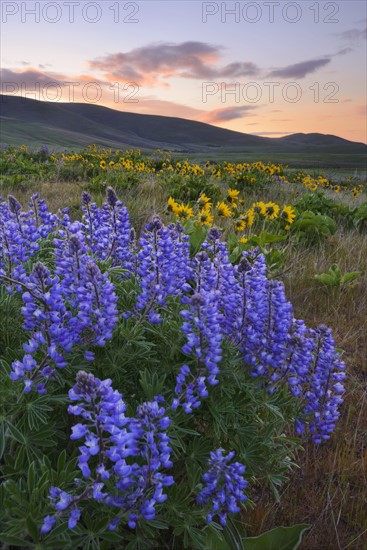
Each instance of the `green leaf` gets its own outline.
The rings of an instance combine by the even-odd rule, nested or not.
[[[0,541],[6,544],[11,545],[29,548],[34,548],[34,544],[26,540],[19,537],[14,536],[5,534],[6,533],[0,533]]]
[[[335,276],[325,273],[321,274],[318,274],[314,276],[315,280],[316,280],[326,285],[331,286],[336,285],[339,283],[338,282],[335,277]]]
[[[205,532],[205,537],[206,543],[205,550],[232,550],[229,544],[228,544],[223,536],[223,532],[218,530],[213,530],[215,529],[210,530],[206,529]]]
[[[47,540],[52,540],[60,535],[62,535],[70,530],[68,528],[68,523],[67,521],[63,521],[65,522],[61,523],[54,528],[49,535],[48,534]]]
[[[242,254],[242,251],[240,246],[235,246],[232,251],[230,255],[229,254],[229,259],[232,264],[236,263],[240,258]]]
[[[5,449],[5,422],[1,422],[0,425],[0,459],[1,459],[4,453]]]
[[[266,232],[265,230],[261,231],[258,237],[257,236],[259,246],[262,246],[266,244],[271,243],[283,241],[287,238],[287,235],[277,235],[270,233]]]
[[[299,546],[302,540],[303,534],[312,527],[308,524],[298,524],[291,527],[279,527],[266,532],[256,537],[248,537],[243,540],[243,550],[296,550]]]
[[[102,540],[110,542],[114,542],[123,541],[123,537],[117,533],[113,532],[109,532],[107,531],[99,535],[99,538]]]
[[[341,283],[343,284],[350,283],[358,278],[362,273],[361,271],[356,271],[358,272],[350,272],[343,275],[341,279]]]
[[[199,250],[206,237],[207,233],[207,230],[203,227],[198,226],[198,227],[193,228],[195,229],[190,233],[190,237],[191,253],[192,255],[196,254]]]
[[[39,530],[36,523],[35,522],[31,516],[29,515],[26,520],[27,527],[29,535],[36,541],[38,541],[39,535]]]
[[[27,443],[27,441],[24,435],[20,432],[18,428],[9,422],[7,424],[11,437],[19,443],[26,445]]]
[[[66,454],[66,450],[64,449],[60,454],[57,461],[57,471],[58,473],[62,473],[64,471],[66,463],[66,459],[67,455]]]
[[[27,477],[27,482],[28,490],[30,494],[33,492],[35,485],[36,470],[35,466],[35,462],[34,461],[29,465]]]

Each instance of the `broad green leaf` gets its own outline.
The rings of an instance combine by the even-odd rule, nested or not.
[[[243,540],[243,550],[296,550],[299,546],[302,540],[304,534],[311,526],[308,524],[298,524],[291,527],[279,527],[266,532],[256,537],[248,537]]]
[[[347,273],[343,275],[341,280],[342,284],[349,283],[357,279],[362,273],[361,271],[356,271],[358,272],[353,272]]]
[[[206,539],[206,543],[205,550],[233,550],[226,541],[223,535],[223,532],[218,530],[214,531],[215,530],[205,530]]]
[[[316,280],[326,285],[330,286],[337,285],[339,281],[335,278],[335,276],[325,273],[323,274],[319,274],[314,276],[315,280]]]
[[[265,244],[283,241],[287,238],[287,235],[278,235],[266,232],[265,230],[261,231],[258,237],[259,241],[259,243],[262,247]]]
[[[196,254],[199,250],[206,237],[207,233],[206,229],[202,227],[195,227],[193,231],[190,234],[191,255],[192,254]]]

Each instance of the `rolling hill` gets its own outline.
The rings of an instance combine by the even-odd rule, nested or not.
[[[279,138],[268,138],[232,131],[196,121],[178,118],[117,111],[106,107],[88,104],[44,102],[21,97],[0,95],[0,142],[13,145],[25,144],[38,146],[44,143],[51,147],[72,148],[83,147],[92,143],[118,148],[137,147],[146,150],[164,149],[179,153],[204,154],[215,157],[226,153],[257,154],[259,158],[264,155],[278,160],[285,156],[292,159],[310,157],[314,156],[315,160],[322,158],[328,158],[337,162],[356,163],[360,166],[366,163],[367,145],[350,141],[331,135],[298,133]]]

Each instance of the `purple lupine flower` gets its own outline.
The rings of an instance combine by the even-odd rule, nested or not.
[[[86,342],[85,334],[88,334],[87,341],[101,346],[112,337],[112,332],[117,322],[118,316],[117,305],[117,297],[112,284],[109,280],[107,272],[102,275],[98,267],[88,255],[88,250],[82,230],[83,226],[78,222],[69,225],[67,231],[60,232],[60,238],[55,239],[56,250],[55,271],[60,278],[60,282],[63,294],[74,309],[76,314],[70,317],[70,325],[73,329],[75,343],[81,341]],[[93,360],[91,352],[87,351],[87,360]]]
[[[133,269],[133,243],[131,239],[131,225],[128,210],[122,201],[118,200],[116,193],[110,186],[107,190],[107,199],[105,204],[99,209],[95,203],[91,203],[92,198],[88,193],[84,192],[82,196],[83,219],[88,241],[93,252],[99,258],[104,260],[111,259],[114,266],[121,266],[129,274]]]
[[[77,303],[75,297],[77,290],[83,283],[85,279],[85,267],[86,263],[89,259],[88,252],[87,244],[86,246],[82,223],[77,222],[70,224],[67,230],[63,230],[59,232],[59,237],[54,239],[55,261],[55,274],[59,276],[62,289],[63,295],[67,297],[71,302],[72,307],[76,307]]]
[[[309,374],[304,392],[304,398],[306,403],[303,414],[311,416],[309,427],[314,442],[318,444],[330,438],[330,434],[334,431],[336,423],[340,415],[339,407],[343,400],[342,396],[344,389],[342,382],[345,378],[345,365],[339,358],[332,335],[331,330],[321,324],[315,331],[315,359]]]
[[[173,401],[172,405],[175,410],[181,402],[185,412],[190,413],[201,404],[201,399],[207,397],[208,393],[206,384],[215,385],[219,382],[216,377],[219,373],[218,363],[222,360],[222,330],[221,326],[222,316],[219,311],[219,304],[217,292],[208,292],[202,291],[201,294],[196,293],[191,297],[189,309],[181,310],[181,316],[185,319],[181,329],[187,339],[182,348],[183,353],[196,358],[195,374],[193,375],[188,364],[182,367],[176,379],[175,393],[177,397]]]
[[[159,217],[155,216],[146,226],[139,241],[140,250],[137,257],[137,274],[141,287],[141,293],[137,296],[136,309],[143,315],[147,315],[150,322],[158,323],[162,319],[156,308],[164,306],[169,295],[180,295],[187,287],[186,277],[190,274],[189,262],[183,270],[182,262],[188,262],[188,240],[183,238],[182,233],[177,227],[164,227]]]
[[[295,320],[291,330],[288,335],[287,356],[284,362],[279,382],[286,381],[290,391],[296,398],[302,396],[303,387],[307,381],[310,368],[314,361],[313,352],[315,344],[314,337],[314,332],[309,330],[303,321],[299,320]]]
[[[45,201],[39,198],[39,193],[34,193],[36,194],[31,195],[31,199],[28,203],[32,213],[37,231],[40,238],[47,238],[52,231],[56,229],[58,222],[58,218],[55,214],[51,214]]]
[[[265,329],[258,355],[262,375],[264,371],[269,374],[270,383],[276,382],[281,375],[287,353],[288,335],[291,329],[293,321],[293,309],[291,304],[286,299],[283,282],[271,280],[267,284],[267,310],[265,324]],[[255,366],[255,374],[259,375],[259,370]]]
[[[111,339],[113,330],[118,320],[117,299],[114,288],[106,273],[102,275],[99,269],[88,255],[83,234],[80,230],[80,224],[70,224],[67,230],[63,230],[66,239],[55,239],[57,246],[55,263],[57,275],[53,278],[48,270],[40,261],[35,264],[30,275],[24,279],[27,290],[22,294],[24,305],[22,309],[25,330],[31,333],[28,341],[24,346],[26,353],[22,361],[13,361],[12,381],[25,377],[25,393],[31,391],[35,378],[39,383],[35,386],[40,393],[45,393],[45,383],[39,377],[50,378],[54,372],[50,365],[54,364],[58,368],[64,368],[66,364],[65,354],[69,354],[76,344],[89,344],[104,345],[107,340]],[[39,363],[34,360],[33,355],[41,356],[42,352],[45,356]],[[88,361],[94,356],[86,350]]]
[[[38,262],[34,265],[32,272],[26,279],[28,289],[22,294],[24,305],[21,310],[24,320],[24,329],[31,332],[31,336],[24,349],[29,352],[24,356],[22,361],[13,361],[11,379],[16,380],[25,377],[25,392],[30,391],[34,379],[46,373],[47,363],[53,361],[57,367],[62,368],[66,365],[63,355],[59,352],[58,348],[69,349],[72,337],[69,330],[61,328],[67,313],[61,294],[61,290],[57,278],[52,278],[48,269],[42,263]],[[43,360],[39,365],[31,354],[37,353],[41,345],[45,355]],[[44,394],[45,388],[42,384],[36,387]]]
[[[51,531],[53,526],[55,525],[56,521],[57,518],[54,516],[47,515],[44,520],[43,524],[41,528],[41,534],[45,534]]]
[[[92,343],[101,346],[105,345],[106,341],[111,339],[114,328],[118,320],[117,297],[114,286],[110,281],[107,273],[102,274],[96,264],[92,261],[88,261],[85,266],[85,279],[84,284],[78,287],[76,297],[78,305],[78,324],[83,330],[87,329],[93,334]]]
[[[78,508],[76,507],[71,509],[69,518],[68,523],[68,527],[69,529],[73,529],[77,524],[79,520],[81,515],[81,510]]]
[[[105,505],[118,508],[122,513],[126,512],[126,522],[133,529],[140,518],[151,519],[155,517],[156,505],[164,502],[167,497],[163,489],[173,484],[173,478],[161,470],[172,467],[170,441],[166,431],[171,422],[161,404],[163,398],[159,395],[155,401],[144,403],[138,407],[134,418],[125,418],[126,407],[119,392],[113,390],[110,379],[102,381],[90,374],[80,370],[75,386],[69,391],[69,398],[78,404],[69,406],[68,412],[86,420],[73,427],[71,439],[80,439],[85,442],[79,448],[79,466],[84,482],[82,494],[74,496],[53,486],[50,491],[51,502],[59,513],[69,513],[69,528],[73,528],[79,519],[80,511],[77,505],[83,500],[92,499]],[[114,531],[119,520],[115,518],[110,522],[109,529]],[[109,486],[114,487],[111,493],[105,484],[105,479],[109,479]],[[133,461],[138,457],[138,462]]]
[[[210,452],[210,458],[208,461],[208,469],[203,476],[204,487],[200,492],[197,498],[197,503],[203,505],[209,505],[209,510],[207,514],[207,523],[212,522],[214,516],[218,515],[221,525],[226,526],[227,513],[238,513],[240,510],[239,503],[247,499],[244,490],[248,485],[247,481],[243,477],[245,470],[245,466],[237,462],[229,464],[234,456],[234,451],[229,452],[227,456],[224,454],[222,449],[218,449],[214,452]]]
[[[231,335],[234,329],[233,324],[236,317],[236,313],[239,306],[239,300],[240,288],[239,283],[236,277],[236,270],[229,259],[228,249],[226,243],[220,242],[221,234],[219,230],[215,228],[211,228],[208,233],[207,240],[203,243],[202,248],[211,256],[216,276],[215,288],[218,292],[218,297],[220,310],[223,314],[223,323],[222,327],[225,334]]]
[[[41,236],[38,230],[36,218],[33,211],[22,212],[20,203],[11,194],[8,199],[8,204],[4,203],[0,203],[0,276],[6,276],[19,281],[23,280],[25,276],[25,270],[24,265],[39,249],[39,240]]]
[[[244,253],[242,258],[236,269],[236,273],[240,288],[237,294],[238,298],[235,318],[232,325],[232,333],[231,338],[242,353],[245,361],[251,366],[253,375],[258,376],[266,373],[267,368],[260,359],[260,352],[264,344],[266,344],[266,331],[268,327],[266,322],[269,317],[269,308],[268,281],[266,277],[266,267],[263,255],[258,255],[257,251],[249,251]]]

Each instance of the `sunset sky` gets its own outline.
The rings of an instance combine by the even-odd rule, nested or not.
[[[367,142],[366,117],[366,2],[349,0],[332,2],[312,1],[202,2],[198,0],[174,1],[137,0],[133,2],[114,1],[1,1],[1,93],[20,95],[41,100],[87,102],[125,111],[173,116],[197,120],[246,133],[275,137],[297,132],[316,132],[338,135],[350,140]]]

